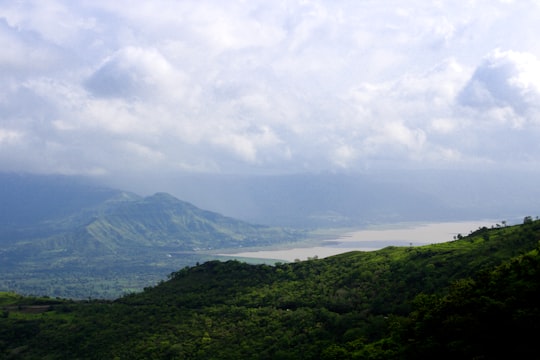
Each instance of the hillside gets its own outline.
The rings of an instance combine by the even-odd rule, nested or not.
[[[176,269],[212,258],[205,251],[212,249],[224,249],[262,246],[299,240],[304,237],[304,232],[251,224],[199,208],[165,193],[160,193],[146,197],[119,191],[107,190],[65,181],[66,193],[47,183],[39,183],[34,179],[27,188],[22,182],[12,186],[13,191],[0,214],[0,223],[4,224],[0,231],[0,270],[3,275],[0,281],[0,290],[17,291],[26,294],[48,294],[52,296],[77,298],[100,297],[114,298],[127,292],[136,291],[155,283]],[[28,207],[29,218],[23,221],[21,215],[10,214],[9,203],[13,206],[13,213],[23,213],[25,203]],[[50,213],[46,209],[46,205],[32,196],[43,198],[50,202]],[[55,191],[63,195],[55,202]],[[35,204],[41,204],[41,208],[34,209]]]
[[[323,259],[279,265],[250,265],[236,261],[210,261],[198,266],[184,268],[171,274],[168,281],[113,301],[78,302],[23,298],[6,293],[0,301],[4,310],[0,322],[0,354],[19,358],[144,359],[232,359],[247,358],[270,359],[394,359],[468,358],[493,359],[509,351],[518,358],[526,358],[535,348],[535,339],[539,333],[540,260],[539,256],[540,222],[527,217],[522,225],[480,229],[461,239],[446,243],[417,247],[391,247],[372,252],[354,252]]]

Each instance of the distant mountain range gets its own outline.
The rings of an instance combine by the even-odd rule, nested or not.
[[[304,174],[277,176],[187,175],[159,187],[168,192],[145,196],[108,187],[86,178],[67,176],[0,173],[0,272],[0,290],[15,290],[21,293],[79,298],[88,296],[113,297],[151,285],[172,271],[207,260],[215,259],[217,249],[256,247],[286,243],[305,238],[306,229],[329,227],[360,227],[364,225],[410,221],[447,221],[481,219],[499,219],[513,222],[525,215],[536,214],[540,192],[534,173],[502,172],[449,172],[408,171],[371,174]]]
[[[17,289],[24,293],[42,291],[48,282],[43,279],[54,279],[60,274],[65,283],[79,288],[71,296],[86,292],[83,287],[72,284],[75,279],[103,279],[104,275],[121,279],[139,276],[146,279],[149,273],[158,279],[174,270],[209,256],[203,250],[264,246],[279,243],[295,241],[305,236],[302,231],[284,229],[252,224],[199,208],[165,193],[142,197],[131,193],[100,187],[78,179],[58,177],[4,174],[0,177],[2,202],[0,206],[0,269],[5,277],[0,282],[0,289],[10,290]],[[127,286],[118,284],[117,288],[140,288],[144,281]],[[57,287],[56,295],[66,296],[66,286]],[[34,284],[39,278],[41,285]]]
[[[337,227],[359,227],[371,224],[392,223],[408,221],[458,221],[476,219],[490,219],[520,221],[524,216],[538,213],[538,199],[540,195],[540,171],[535,169],[523,170],[479,170],[400,170],[374,171],[362,173],[304,173],[281,175],[240,175],[184,174],[165,180],[159,179],[130,182],[128,189],[136,192],[151,193],[157,190],[166,192],[204,208],[250,222],[276,226],[304,228]],[[117,184],[124,186],[125,181]]]

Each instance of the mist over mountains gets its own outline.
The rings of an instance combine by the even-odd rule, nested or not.
[[[101,186],[87,178],[56,175],[43,175],[0,173],[0,224],[7,226],[27,225],[43,221],[67,216],[84,208],[96,206],[107,199],[120,194],[122,191]]]
[[[52,176],[11,175],[2,175],[1,197],[5,200],[0,207],[0,270],[4,276],[0,280],[0,289],[67,297],[83,298],[87,296],[113,297],[134,289],[141,289],[163,278],[170,272],[206,259],[219,257],[207,252],[216,249],[255,247],[294,242],[305,237],[303,232],[253,224],[199,208],[163,192],[144,197],[132,193],[104,188],[83,179]]]
[[[521,219],[525,216],[538,213],[538,203],[534,200],[540,196],[540,175],[535,171],[497,171],[395,170],[362,174],[342,173],[312,173],[281,175],[243,175],[189,174],[162,179],[157,178],[122,180],[62,176],[0,173],[0,224],[25,224],[66,215],[84,208],[95,206],[106,199],[122,193],[128,193],[132,196],[146,196],[161,192],[166,192],[197,207],[256,224],[303,228],[354,226],[363,226],[369,224],[408,221],[447,221],[481,219]]]
[[[0,283],[0,288],[26,293],[78,298],[87,296],[114,297],[130,291],[138,290],[163,278],[173,270],[218,257],[216,249],[258,248],[288,244],[305,239],[308,230],[330,228],[360,228],[370,225],[403,222],[431,222],[492,219],[496,221],[520,222],[524,216],[538,214],[538,178],[534,173],[500,172],[432,172],[418,171],[369,174],[305,174],[273,176],[193,175],[181,177],[170,183],[157,182],[145,189],[135,182],[124,189],[96,179],[54,175],[0,174],[0,269],[4,275]]]
[[[540,180],[540,174],[533,169],[525,171],[491,170],[407,170],[397,169],[364,173],[308,173],[284,175],[238,175],[188,174],[170,179],[151,178],[145,182],[133,181],[127,189],[140,193],[153,193],[157,189],[168,192],[181,199],[192,202],[198,206],[251,222],[277,226],[309,227],[362,226],[367,224],[409,221],[446,221],[480,219],[510,220],[515,217],[519,222],[524,216],[538,213],[538,204],[535,200],[540,194],[540,190],[537,185]],[[130,182],[124,179],[120,182],[110,181],[117,186]]]

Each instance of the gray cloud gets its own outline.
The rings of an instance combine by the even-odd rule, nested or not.
[[[114,98],[118,97],[127,99],[135,97],[142,101],[156,93],[160,93],[163,90],[168,91],[167,87],[181,86],[181,77],[161,54],[154,49],[147,49],[132,47],[127,47],[119,50],[105,60],[99,67],[84,83],[85,87],[93,94],[99,97],[107,98],[109,97]]]
[[[532,109],[537,108],[540,104],[540,62],[534,55],[509,51],[503,52],[498,50],[490,54],[487,58],[475,71],[473,75],[459,96],[460,104],[484,110],[509,107],[518,114],[525,116]]]
[[[305,171],[361,170],[384,167],[472,167],[508,162],[536,163],[539,100],[539,66],[540,48],[534,35],[540,10],[536,2],[505,2],[481,1],[460,5],[450,2],[426,3],[328,1],[272,3],[264,1],[237,2],[197,1],[157,1],[141,4],[124,1],[71,2],[61,0],[44,2],[0,2],[0,57],[0,169],[95,174],[197,172],[279,173]]]

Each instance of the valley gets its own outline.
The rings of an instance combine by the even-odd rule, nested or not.
[[[347,213],[348,222],[331,224],[324,220],[316,227],[300,227],[298,222],[293,228],[259,224],[226,216],[216,212],[202,209],[165,192],[142,196],[129,192],[108,188],[84,179],[70,177],[11,174],[0,174],[0,254],[0,291],[14,291],[20,294],[78,299],[97,298],[112,299],[156,284],[178,269],[217,259],[225,260],[236,259],[247,262],[272,264],[318,257],[322,258],[350,251],[370,251],[390,246],[420,245],[448,241],[458,232],[465,234],[482,226],[492,227],[496,221],[411,221],[409,217],[382,220],[378,217],[358,217],[359,221],[350,223],[354,213]],[[304,191],[298,196],[308,202],[310,211],[321,213],[315,206],[314,193]],[[387,203],[392,190],[381,203],[371,199],[373,209],[382,209]],[[339,178],[323,177],[324,181],[340,187]],[[310,188],[319,189],[312,178]],[[285,215],[295,209],[286,206]],[[345,204],[352,209],[352,202],[348,199]],[[307,216],[305,208],[297,215]],[[323,203],[334,209],[335,203]],[[346,178],[349,187],[353,184],[350,178]],[[431,200],[426,203],[428,207],[433,205]],[[294,181],[306,180],[303,176]],[[364,192],[358,191],[360,198]]]
[[[536,352],[535,343],[539,330],[540,260],[539,255],[540,221],[527,216],[521,224],[478,229],[456,240],[424,246],[391,247],[369,252],[356,251],[325,258],[274,265],[248,264],[238,261],[209,261],[177,270],[158,284],[113,300],[89,299],[78,301],[40,297],[25,297],[11,293],[0,293],[0,355],[6,358],[34,359],[41,358],[60,359],[67,358],[90,359],[112,358],[127,359],[230,359],[247,358],[270,359],[391,359],[474,358],[495,359],[508,352],[519,358],[528,358]]]

